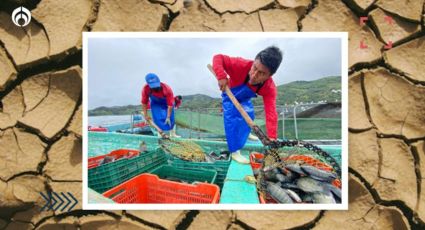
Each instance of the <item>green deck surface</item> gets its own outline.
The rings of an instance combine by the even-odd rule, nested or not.
[[[250,184],[244,180],[245,176],[253,176],[253,172],[250,164],[241,164],[232,160],[225,181],[221,195],[220,199],[220,203],[225,204],[237,203],[242,204],[259,204],[259,200],[255,184]],[[249,151],[243,151],[243,155],[249,159]]]

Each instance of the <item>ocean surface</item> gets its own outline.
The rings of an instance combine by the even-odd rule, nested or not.
[[[89,116],[88,123],[91,126],[105,126],[121,124],[126,123],[131,123],[131,115],[114,115],[112,116]]]

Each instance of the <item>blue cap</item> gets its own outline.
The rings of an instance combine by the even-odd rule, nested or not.
[[[156,74],[152,73],[148,73],[145,78],[146,81],[150,88],[156,88],[160,87],[160,80],[158,76]]]

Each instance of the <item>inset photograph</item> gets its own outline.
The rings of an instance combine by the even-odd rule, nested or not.
[[[347,33],[120,33],[91,33],[84,33],[83,58],[84,79],[83,197],[84,209],[233,209],[279,209],[297,210],[348,209],[347,75]]]

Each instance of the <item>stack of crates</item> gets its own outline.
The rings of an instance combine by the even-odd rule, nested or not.
[[[95,167],[88,170],[88,186],[97,192],[102,193],[134,177],[142,173],[149,172],[158,167],[162,165],[166,164],[167,160],[166,156],[162,149],[158,148],[158,149],[152,151],[140,153],[138,156],[130,158],[123,158],[111,163],[106,164]]]
[[[231,158],[229,155],[228,159],[224,160],[218,160],[214,162],[210,163],[211,162],[196,162],[186,161],[173,156],[171,154],[167,154],[168,160],[168,164],[177,168],[188,170],[212,170],[217,172],[217,176],[215,182],[220,188],[222,188],[231,162]]]

